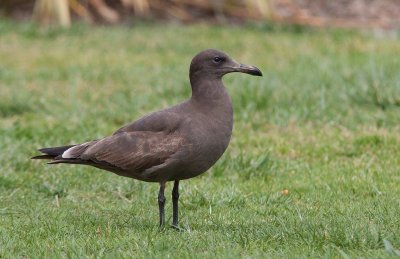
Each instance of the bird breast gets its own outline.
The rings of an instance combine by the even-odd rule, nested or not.
[[[198,114],[193,122],[190,139],[194,140],[193,144],[196,146],[195,150],[197,150],[196,155],[200,160],[202,160],[207,169],[210,167],[220,158],[227,148],[229,144],[232,132],[233,122],[233,117],[232,108],[231,106],[224,109],[208,110],[207,113]]]

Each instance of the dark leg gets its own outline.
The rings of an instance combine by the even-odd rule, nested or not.
[[[161,182],[158,196],[159,211],[160,223],[160,227],[163,227],[165,222],[165,209],[164,211],[165,204],[165,200],[166,200],[164,196],[165,184],[165,182]]]
[[[174,185],[172,193],[173,211],[173,220],[172,227],[177,228],[178,228],[178,208],[179,190],[179,180],[176,180],[174,183]]]

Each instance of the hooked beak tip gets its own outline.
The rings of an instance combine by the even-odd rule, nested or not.
[[[253,66],[246,65],[242,64],[240,64],[238,68],[237,66],[235,69],[235,71],[245,73],[256,76],[263,76],[262,73],[257,67]]]

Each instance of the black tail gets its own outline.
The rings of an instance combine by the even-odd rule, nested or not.
[[[44,154],[44,155],[35,156],[30,159],[53,159],[61,155],[68,149],[76,145],[67,145],[69,146],[65,146],[46,148],[44,148],[37,150]]]

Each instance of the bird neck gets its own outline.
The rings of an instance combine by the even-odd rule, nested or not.
[[[230,99],[224,86],[222,82],[221,78],[212,78],[202,79],[201,77],[195,78],[191,77],[190,79],[192,90],[192,99],[197,100],[195,101],[207,103],[219,102],[226,98]]]
[[[233,111],[232,106],[231,99],[226,90],[222,82],[221,78],[212,79],[208,78],[207,80],[203,80],[199,79],[195,80],[191,80],[192,92],[192,98],[191,96],[192,103],[201,108],[200,110],[207,112],[208,114],[217,117],[221,117],[220,120],[228,120],[230,124],[232,124],[233,116]]]

